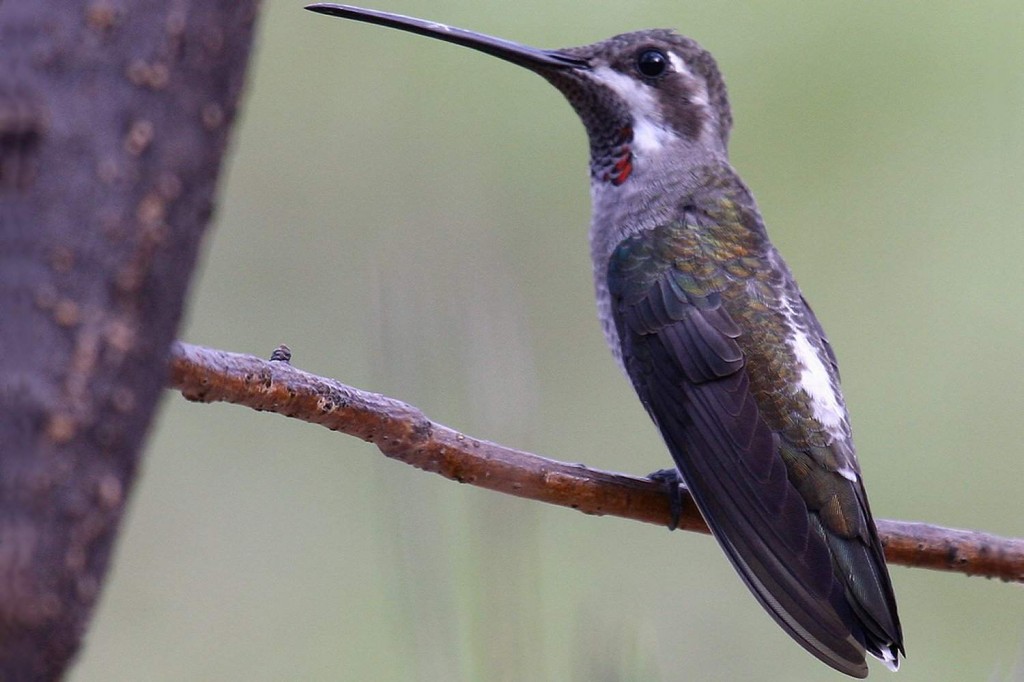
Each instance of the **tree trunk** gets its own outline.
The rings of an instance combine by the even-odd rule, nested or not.
[[[0,0],[0,531],[0,680],[59,679],[76,653],[106,575],[113,544],[166,373],[165,361],[180,321],[187,288],[212,207],[217,177],[241,94],[259,0]]]

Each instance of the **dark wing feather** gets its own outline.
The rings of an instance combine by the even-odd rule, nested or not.
[[[884,561],[884,550],[878,537],[866,492],[859,478],[859,467],[849,441],[835,444],[840,462],[858,473],[858,482],[850,484],[847,498],[856,504],[856,512],[845,510],[840,514],[819,513],[820,521],[832,531],[825,535],[834,556],[840,557],[839,565],[849,567],[845,574],[859,576],[861,580],[848,582],[847,587],[851,606],[865,630],[865,641],[868,651],[880,659],[896,661],[897,652],[903,653],[901,628],[895,608],[895,597]],[[810,330],[818,339],[838,380],[839,367],[833,350],[818,319],[802,294],[800,298]],[[849,519],[855,520],[854,528],[846,529],[836,527],[850,525]]]
[[[808,650],[836,669],[859,678],[865,676],[864,649],[877,649],[876,642],[890,642],[898,627],[890,616],[890,589],[866,504],[855,512],[863,521],[849,537],[833,535],[828,516],[815,514],[792,479],[782,445],[811,476],[829,474],[864,497],[860,485],[815,465],[812,456],[797,450],[766,422],[754,394],[737,324],[725,307],[720,288],[705,287],[675,267],[676,257],[664,245],[677,237],[664,229],[632,236],[617,248],[609,264],[609,287],[623,362],[640,398],[660,430],[687,485],[714,534],[748,586],[778,623]],[[876,577],[875,584],[847,584],[841,573],[850,566]]]

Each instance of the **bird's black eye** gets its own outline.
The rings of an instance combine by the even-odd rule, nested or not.
[[[649,49],[640,53],[637,58],[637,68],[642,75],[651,78],[659,77],[665,73],[669,64],[669,60],[667,56],[663,51],[656,49]]]

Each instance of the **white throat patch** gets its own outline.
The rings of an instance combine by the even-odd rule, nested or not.
[[[608,86],[626,102],[634,116],[633,134],[633,152],[640,157],[658,152],[668,144],[675,134],[663,124],[655,96],[646,85],[607,66],[601,66],[592,71],[592,77],[597,81]]]

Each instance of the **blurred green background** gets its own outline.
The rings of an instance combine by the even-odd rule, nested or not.
[[[569,106],[541,78],[492,58],[424,38],[304,12],[299,2],[268,2],[248,91],[183,340],[266,356],[282,341],[293,347],[296,366],[412,402],[443,423],[474,435],[566,460],[639,474],[668,465],[663,446],[606,348],[595,319],[586,233],[589,214],[585,137]],[[193,405],[168,392],[100,608],[72,680],[840,680],[792,642],[755,603],[710,538],[532,503],[462,486],[385,459],[365,443],[304,424],[227,405]],[[785,255],[837,348],[862,463],[876,515],[1024,536],[1024,398],[1024,6],[1018,0],[966,3],[843,3],[519,2],[393,0],[386,8],[549,47],[589,43],[626,30],[673,25],[714,52],[729,84],[736,119],[731,158],[757,196],[774,241]],[[910,654],[898,680],[1024,680],[1024,588],[897,566],[892,571]],[[890,674],[874,664],[874,680]]]

